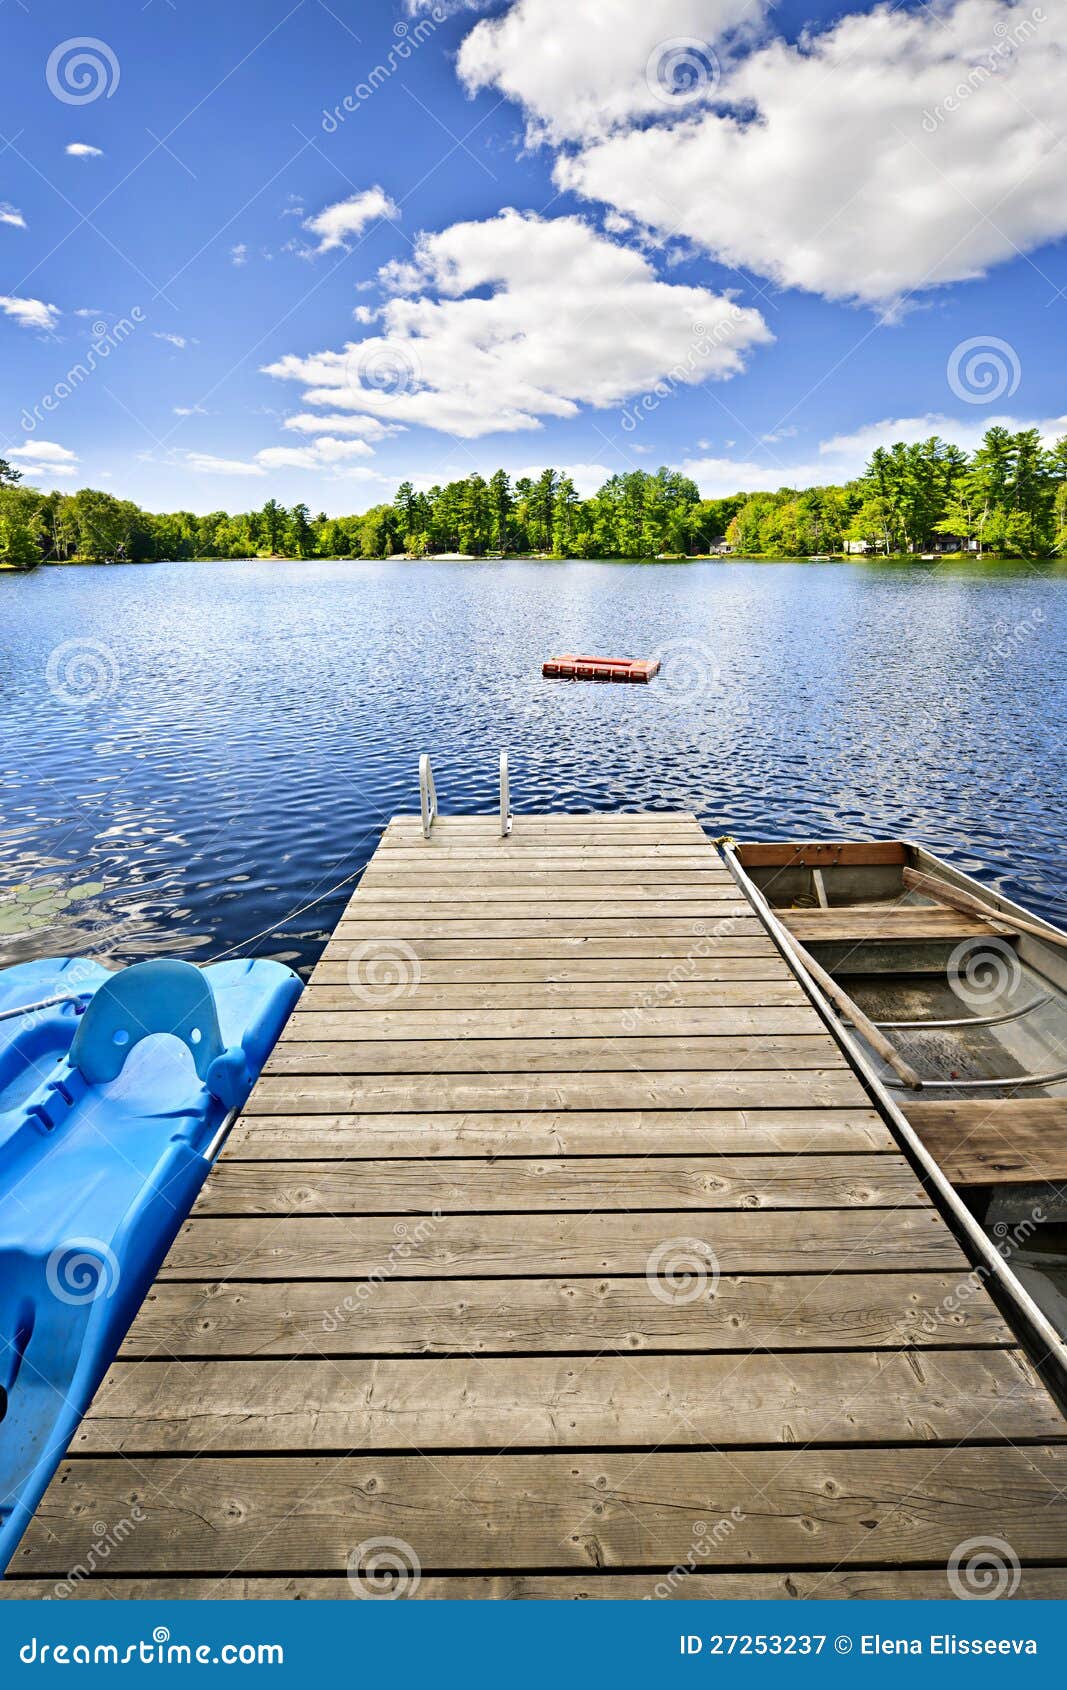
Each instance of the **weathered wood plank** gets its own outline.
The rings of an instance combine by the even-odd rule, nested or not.
[[[742,1074],[687,1070],[671,1074],[617,1070],[613,1073],[453,1075],[430,1078],[408,1074],[354,1077],[331,1073],[297,1076],[264,1075],[254,1088],[248,1110],[256,1114],[423,1113],[445,1110],[458,1112],[651,1110],[865,1107],[867,1095],[842,1059],[839,1064],[822,1070],[756,1069]]]
[[[566,1211],[717,1210],[925,1207],[929,1200],[902,1155],[799,1155],[787,1158],[752,1155],[731,1159],[694,1154],[684,1157],[517,1158],[472,1160],[455,1158],[342,1162],[293,1161],[275,1164],[226,1158],[218,1164],[193,1209],[194,1216],[319,1215]]]
[[[779,976],[780,969],[770,969],[771,979],[671,980],[619,983],[604,980],[467,983],[436,983],[404,974],[384,972],[380,977],[357,961],[350,969],[340,964],[320,964],[298,1004],[298,1014],[344,1010],[366,1012],[388,1008],[437,1011],[592,1010],[598,1013],[616,1010],[743,1008],[773,1009],[782,1006],[806,1005],[809,1001],[798,983]]]
[[[643,845],[625,841],[614,847],[606,845],[546,845],[536,848],[528,845],[512,852],[507,841],[486,848],[433,845],[380,846],[371,860],[382,871],[441,873],[467,872],[490,882],[498,873],[507,876],[515,872],[551,872],[567,871],[601,873],[636,872],[657,877],[661,871],[693,871],[716,878],[716,882],[736,884],[709,849],[699,845]]]
[[[737,909],[749,909],[733,884],[628,885],[580,876],[582,884],[575,886],[548,876],[529,883],[508,881],[472,886],[469,876],[450,885],[429,885],[412,877],[384,880],[378,875],[371,878],[365,876],[355,897],[350,901],[345,919],[354,919],[365,906],[428,910],[442,914],[492,913],[498,905],[502,915],[559,906],[566,916],[588,913],[659,914],[711,913],[718,916],[725,904]]]
[[[861,909],[798,910],[790,909],[778,912],[785,923],[802,943],[830,942],[869,943],[892,941],[957,940],[989,932],[988,923],[953,911],[917,906],[891,906],[871,906]]]
[[[406,954],[422,961],[488,962],[506,966],[509,977],[526,977],[512,972],[530,963],[537,971],[553,963],[575,968],[581,963],[635,959],[640,964],[650,964],[660,971],[674,963],[679,969],[694,969],[693,978],[700,978],[700,965],[714,966],[723,958],[775,959],[776,966],[786,969],[774,945],[758,922],[731,923],[731,933],[725,936],[712,930],[702,935],[630,937],[575,936],[528,938],[475,938],[468,936],[433,938],[413,936],[406,925],[401,933],[394,928],[332,939],[323,954],[328,961],[347,959],[362,952],[372,941],[404,942]],[[612,978],[642,978],[627,967],[613,972]],[[499,977],[487,969],[481,978]]]
[[[384,1280],[371,1286],[350,1280],[251,1283],[161,1282],[149,1293],[122,1347],[121,1358],[338,1355],[532,1354],[618,1351],[728,1352],[946,1347],[1011,1346],[1015,1340],[977,1277],[958,1273],[807,1275],[720,1278],[714,1296],[674,1303],[651,1295],[645,1277],[421,1281]],[[826,1379],[836,1378],[832,1362],[826,1363]]]
[[[699,1562],[690,1574],[628,1574],[594,1573],[422,1577],[406,1586],[407,1600],[539,1601],[636,1600],[645,1599],[699,1601],[803,1600],[832,1601],[855,1600],[954,1600],[945,1569],[902,1570],[898,1569],[761,1572],[707,1571]],[[254,1577],[238,1572],[229,1577],[101,1578],[61,1582],[63,1599],[120,1601],[209,1600],[345,1600],[359,1597],[346,1576]],[[1021,1567],[1018,1587],[1004,1589],[1003,1600],[1048,1601],[1067,1598],[1067,1567]],[[55,1599],[55,1580],[10,1579],[0,1584],[0,1599],[30,1601]]]
[[[1032,1182],[1058,1182],[1067,1180],[1067,1098],[1015,1099],[962,1100],[948,1103],[907,1103],[908,1116],[950,1181],[959,1186],[981,1186]]]
[[[670,870],[654,864],[645,869],[586,867],[511,868],[499,863],[494,870],[476,878],[461,866],[386,865],[374,858],[360,880],[359,892],[396,893],[413,890],[444,895],[439,901],[448,901],[447,892],[460,889],[465,896],[490,899],[548,889],[561,897],[600,897],[604,895],[630,897],[738,896],[737,882],[712,866]]]
[[[445,1278],[586,1274],[644,1274],[676,1255],[726,1273],[855,1272],[881,1268],[918,1271],[963,1266],[964,1256],[933,1208],[698,1213],[685,1211],[645,1214],[428,1216],[398,1224],[386,1217],[341,1218],[303,1216],[195,1219],[184,1223],[159,1274],[160,1280],[328,1278],[386,1276]]]
[[[909,860],[905,843],[892,841],[861,841],[857,842],[774,842],[742,843],[737,846],[737,855],[745,868],[813,866],[819,868],[850,865],[880,866],[885,865],[903,865]]]
[[[265,1075],[363,1075],[478,1074],[503,1076],[586,1074],[630,1068],[636,1074],[675,1070],[683,1057],[691,1071],[734,1073],[747,1070],[819,1070],[841,1060],[837,1045],[828,1034],[764,1034],[734,1037],[654,1038],[645,1037],[525,1039],[404,1040],[305,1042],[295,1038],[279,1042],[263,1070]]]
[[[97,1392],[92,1412],[71,1440],[70,1455],[169,1455],[209,1449],[241,1454],[366,1450],[394,1451],[663,1445],[738,1448],[780,1443],[920,1443],[957,1438],[972,1428],[988,1440],[990,1424],[1003,1440],[1058,1439],[1064,1432],[1062,1417],[1018,1350],[996,1349],[906,1354],[841,1351],[829,1372],[823,1354],[696,1356],[374,1360],[306,1358],[298,1368],[280,1361],[147,1361],[114,1364]]]
[[[406,940],[435,939],[574,940],[576,924],[591,938],[647,940],[663,937],[697,939],[716,936],[758,936],[764,931],[747,904],[725,903],[709,913],[699,910],[691,915],[673,915],[669,904],[631,914],[612,914],[610,906],[567,906],[567,915],[543,916],[544,902],[522,906],[511,916],[479,913],[482,906],[468,905],[468,917],[412,913],[410,909],[376,906],[364,901],[350,905],[336,931],[339,940],[394,939],[402,934]]]
[[[687,1053],[697,1039],[787,1035],[823,1035],[824,1023],[810,1004],[762,1007],[676,1008],[647,1003],[622,1010],[594,1008],[509,1010],[505,1008],[426,1010],[413,1005],[403,993],[386,1009],[374,1008],[374,983],[364,989],[370,1001],[361,1006],[352,991],[347,1005],[329,1011],[301,1005],[291,1017],[282,1036],[287,1043],[391,1041],[498,1041],[553,1040],[566,1047],[575,1039],[612,1040],[634,1037],[684,1040]]]
[[[390,1525],[411,1547],[425,1571],[576,1570],[675,1566],[690,1551],[699,1522],[718,1565],[822,1566],[943,1564],[970,1537],[989,1534],[991,1521],[1021,1560],[1057,1560],[1067,1539],[1067,1451],[1064,1447],[928,1449],[802,1449],[793,1446],[772,1451],[620,1453],[475,1456],[225,1459],[149,1458],[132,1468],[120,1459],[65,1460],[14,1558],[19,1575],[65,1577],[92,1545],[92,1521],[126,1518],[136,1501],[146,1516],[111,1552],[107,1574],[191,1573],[344,1572],[353,1549]]]
[[[373,1158],[406,1156],[450,1158],[477,1155],[625,1155],[728,1154],[895,1151],[898,1146],[887,1128],[873,1109],[627,1111],[455,1114],[437,1113],[402,1115],[256,1115],[246,1110],[233,1128],[222,1158],[273,1161]]]

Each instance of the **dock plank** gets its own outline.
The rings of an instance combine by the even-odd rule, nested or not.
[[[713,1295],[675,1304],[651,1295],[646,1277],[572,1277],[493,1280],[383,1280],[373,1285],[353,1280],[293,1281],[280,1293],[275,1282],[159,1282],[143,1304],[122,1347],[122,1358],[171,1356],[181,1358],[468,1354],[553,1354],[649,1351],[716,1352],[1011,1346],[1012,1334],[975,1277],[954,1273],[721,1276]]]
[[[667,975],[646,981],[621,982],[597,979],[560,981],[549,977],[519,983],[429,980],[421,969],[417,979],[386,980],[376,986],[370,959],[358,959],[352,966],[323,964],[317,972],[318,984],[307,987],[299,1004],[299,1014],[357,1010],[365,1015],[384,1011],[387,1004],[402,1002],[406,1010],[435,1012],[492,1011],[498,1015],[516,1010],[588,1010],[603,1015],[616,1010],[709,1009],[737,1008],[765,1010],[809,1004],[799,983],[774,977],[780,972],[776,964],[768,964],[769,979],[754,972],[747,977],[675,981]],[[388,1009],[390,1026],[406,1025]]]
[[[834,1040],[825,1032],[793,1035],[768,1032],[764,1034],[675,1038],[635,1036],[498,1040],[473,1038],[372,1040],[342,1039],[319,1041],[290,1038],[280,1041],[263,1070],[266,1076],[303,1075],[435,1075],[492,1074],[496,1069],[511,1076],[613,1073],[622,1070],[645,1076],[675,1069],[682,1051],[690,1071],[738,1074],[748,1071],[823,1069],[833,1064],[838,1054]]]
[[[444,1158],[471,1156],[572,1155],[648,1156],[697,1153],[764,1154],[895,1152],[898,1146],[876,1112],[864,1108],[716,1110],[695,1109],[676,1110],[477,1113],[435,1113],[400,1115],[346,1114],[257,1115],[247,1110],[230,1134],[224,1166],[237,1159],[273,1162],[397,1157]]]
[[[636,1445],[746,1447],[789,1441],[805,1445],[833,1439],[859,1444],[888,1442],[903,1445],[959,1439],[961,1402],[983,1442],[994,1433],[1011,1441],[1056,1439],[1062,1418],[1017,1350],[927,1352],[920,1359],[895,1352],[841,1352],[830,1374],[820,1354],[719,1356],[446,1358],[389,1360],[307,1359],[298,1367],[280,1361],[146,1361],[115,1364],[98,1391],[94,1414],[75,1434],[72,1454],[157,1456],[210,1450],[238,1454],[373,1450],[395,1452],[569,1447],[606,1449]]]
[[[865,1107],[868,1098],[858,1080],[843,1064],[839,1067],[800,1071],[755,1068],[748,1072],[680,1071],[672,1074],[621,1069],[595,1073],[518,1074],[499,1072],[429,1078],[422,1074],[383,1075],[356,1079],[336,1072],[286,1075],[264,1074],[251,1094],[250,1111],[258,1114],[423,1113],[444,1109],[459,1114],[484,1111],[653,1110]]]
[[[336,1278],[339,1273],[363,1280],[379,1275],[433,1278],[645,1274],[654,1253],[665,1250],[702,1264],[708,1273],[868,1272],[873,1266],[910,1270],[963,1268],[965,1258],[936,1212],[929,1208],[718,1212],[711,1216],[693,1210],[579,1215],[430,1215],[398,1225],[388,1217],[340,1218],[302,1215],[193,1219],[184,1223],[161,1270],[159,1280]]]
[[[299,1569],[345,1572],[352,1550],[393,1523],[426,1570],[482,1571],[493,1567],[547,1572],[672,1567],[688,1555],[697,1522],[712,1536],[719,1566],[813,1567],[943,1565],[962,1542],[995,1526],[1022,1561],[1061,1561],[1067,1526],[1067,1451],[1062,1446],[805,1450],[792,1445],[768,1451],[611,1453],[422,1457],[307,1455],[275,1458],[155,1457],[131,1466],[118,1459],[88,1458],[64,1461],[14,1557],[19,1576],[63,1576],[87,1554],[94,1520],[122,1520],[136,1502],[145,1510],[137,1529],[115,1543],[107,1565],[108,1576],[165,1568],[172,1574],[256,1574]]]
[[[930,1202],[910,1167],[900,1155],[799,1155],[787,1158],[750,1155],[731,1159],[694,1154],[684,1157],[651,1157],[436,1159],[358,1161],[290,1161],[280,1164],[224,1159],[194,1207],[194,1216],[297,1214],[367,1214],[592,1211],[607,1207],[631,1211],[666,1210],[806,1209],[924,1206]]]
[[[333,1073],[264,1075],[252,1095],[252,1114],[269,1115],[300,1113],[309,1119],[317,1114],[424,1114],[442,1110],[466,1117],[486,1113],[586,1113],[597,1111],[645,1113],[726,1111],[864,1108],[868,1101],[856,1078],[846,1070],[757,1069],[749,1071],[668,1073],[632,1070],[541,1074],[446,1074],[435,1079],[424,1074],[349,1075]]]
[[[824,1024],[810,1003],[753,1008],[736,1006],[681,1008],[647,1004],[620,1010],[594,1008],[557,1010],[533,1008],[517,1010],[503,1008],[427,1010],[406,1001],[403,1015],[375,1006],[373,985],[366,987],[367,1003],[353,1004],[328,1011],[308,1003],[292,1015],[283,1035],[286,1042],[321,1043],[343,1041],[395,1040],[414,1041],[551,1040],[559,1046],[575,1038],[625,1040],[639,1033],[643,1038],[664,1037],[689,1041],[704,1037],[768,1036],[824,1033]]]
[[[689,1601],[813,1600],[818,1601],[947,1600],[956,1598],[945,1570],[829,1569],[810,1572],[799,1569],[762,1573],[709,1571],[697,1565],[688,1575],[595,1573],[543,1575],[421,1576],[405,1588],[407,1599],[496,1601],[681,1600]],[[346,1576],[249,1576],[240,1573],[221,1579],[209,1577],[146,1578],[137,1576],[61,1583],[63,1599],[122,1601],[199,1600],[332,1600],[361,1599]],[[1002,1600],[1047,1601],[1067,1598],[1067,1566],[1020,1568],[1018,1583],[1004,1589]],[[33,1601],[56,1598],[55,1580],[12,1579],[0,1585],[0,1599]]]

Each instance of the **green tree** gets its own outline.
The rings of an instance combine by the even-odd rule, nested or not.
[[[35,568],[41,561],[41,553],[32,529],[28,523],[15,516],[0,515],[0,562],[12,568],[25,571]]]
[[[309,508],[306,503],[298,503],[290,513],[287,538],[290,546],[297,557],[303,559],[313,555],[315,548],[315,536],[311,525]]]
[[[272,497],[266,503],[259,514],[263,541],[272,555],[279,555],[284,541],[287,525],[286,510]]]

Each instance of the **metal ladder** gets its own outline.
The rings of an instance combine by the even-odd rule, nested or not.
[[[438,816],[438,803],[430,756],[424,753],[420,757],[419,766],[420,809],[424,839],[430,839],[434,822]],[[512,814],[510,801],[509,759],[507,750],[501,750],[499,756],[499,807],[500,837],[505,838],[512,832]]]

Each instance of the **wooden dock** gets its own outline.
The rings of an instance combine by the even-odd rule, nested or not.
[[[86,1596],[347,1596],[391,1564],[401,1593],[421,1597],[896,1597],[952,1595],[946,1569],[980,1538],[1010,1546],[1013,1594],[1067,1596],[1067,1449],[1064,1422],[820,1018],[691,814],[519,817],[505,840],[493,818],[439,820],[427,841],[416,818],[394,819],[14,1559],[3,1594],[43,1596],[81,1567],[70,1593]],[[93,1556],[103,1521],[110,1552]]]

